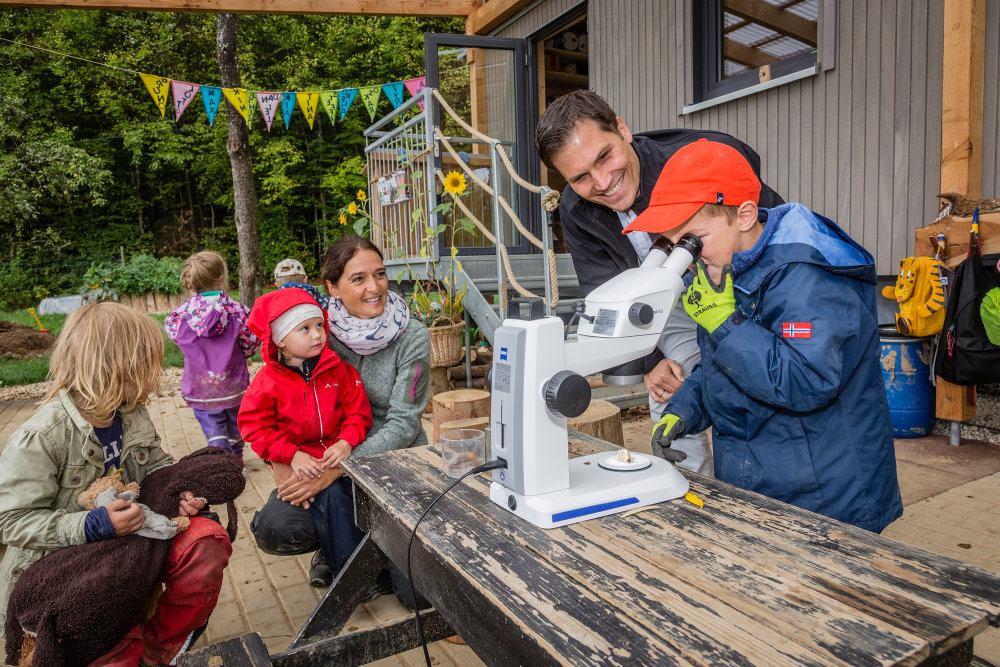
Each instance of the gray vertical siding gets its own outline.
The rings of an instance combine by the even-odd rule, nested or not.
[[[799,81],[687,115],[679,115],[685,100],[688,40],[684,14],[688,0],[588,0],[588,22],[591,86],[611,103],[634,131],[673,127],[713,129],[731,133],[753,146],[762,157],[763,178],[789,200],[796,200],[833,219],[875,254],[879,273],[896,273],[899,259],[912,253],[913,231],[933,219],[938,208],[937,192],[940,185],[943,4],[936,0],[841,0],[837,3],[836,68]],[[1000,196],[1000,41],[988,37],[1000,33],[1000,0],[987,0],[983,148],[983,196]],[[537,1],[494,34],[523,38],[577,4],[574,0]]]

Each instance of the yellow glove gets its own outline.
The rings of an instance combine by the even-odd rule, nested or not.
[[[677,463],[686,459],[687,455],[684,451],[671,449],[671,442],[685,433],[685,427],[683,421],[674,414],[664,413],[660,420],[655,425],[651,440],[651,448],[654,454],[673,463]]]
[[[714,332],[736,309],[735,295],[733,288],[732,265],[728,264],[723,269],[721,285],[716,285],[707,274],[704,262],[699,259],[697,263],[697,274],[693,282],[682,299],[685,311],[692,317],[696,323],[704,328],[710,333]]]

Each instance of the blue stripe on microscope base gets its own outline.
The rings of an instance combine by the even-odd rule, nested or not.
[[[580,517],[599,513],[604,511],[638,503],[637,497],[632,497],[610,502],[576,509],[558,513],[552,515],[552,522],[554,523]]]

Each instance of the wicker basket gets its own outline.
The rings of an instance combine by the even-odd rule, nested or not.
[[[432,368],[449,367],[459,362],[463,355],[463,335],[465,324],[462,322],[440,326],[431,325],[428,329],[430,337],[430,364]]]

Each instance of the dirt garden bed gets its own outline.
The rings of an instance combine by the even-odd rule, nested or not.
[[[0,320],[0,360],[23,359],[29,357],[39,357],[47,353],[55,343],[56,337],[50,333],[41,331],[25,325],[4,320]]]

